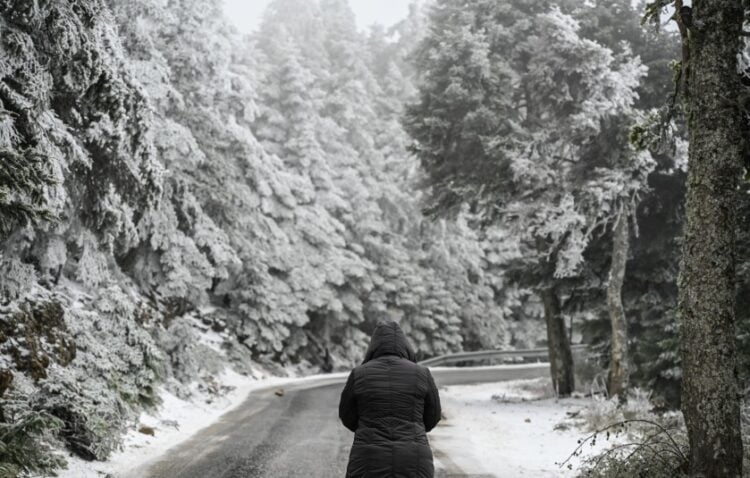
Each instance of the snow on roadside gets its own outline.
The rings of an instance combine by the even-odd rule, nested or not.
[[[573,398],[557,400],[551,397],[550,379],[532,379],[474,385],[445,387],[440,390],[444,419],[430,435],[430,440],[435,453],[436,465],[448,474],[459,471],[467,475],[487,477],[574,477],[581,458],[571,460],[574,469],[561,468],[558,464],[566,459],[577,446],[579,440],[589,434],[570,426],[568,411],[574,414],[589,405],[590,400]],[[594,447],[586,446],[583,453],[592,454],[603,449],[607,443],[601,443]]]
[[[293,382],[297,383],[322,378],[338,378],[345,377],[346,373],[307,376],[302,378],[276,377],[266,375],[255,370],[252,377],[241,375],[227,368],[218,378],[218,382],[228,392],[218,397],[211,395],[207,403],[208,395],[197,392],[191,400],[184,400],[166,391],[161,392],[162,402],[154,413],[143,412],[138,420],[124,436],[122,449],[111,456],[109,460],[102,462],[88,462],[71,455],[66,456],[68,468],[57,473],[60,478],[100,478],[107,475],[116,478],[124,478],[134,467],[138,467],[159,457],[169,449],[185,441],[202,429],[214,423],[224,414],[242,404],[251,392],[262,388],[280,386]],[[143,426],[154,429],[153,436],[138,431]]]

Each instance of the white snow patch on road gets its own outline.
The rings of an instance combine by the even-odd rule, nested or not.
[[[579,440],[589,434],[570,426],[555,428],[559,423],[569,423],[567,412],[575,413],[586,407],[590,400],[573,398],[558,400],[551,397],[550,379],[533,379],[474,385],[445,387],[440,390],[444,418],[439,425],[429,436],[435,454],[436,466],[443,469],[445,474],[460,473],[471,476],[507,478],[505,477],[574,477],[581,458],[572,459],[573,470],[559,466],[577,446]],[[585,446],[584,455],[596,453],[605,447],[606,442],[593,447]]]
[[[301,378],[273,377],[258,371],[253,372],[254,377],[244,376],[228,369],[217,378],[220,384],[232,389],[224,395],[219,397],[211,396],[208,404],[207,395],[198,393],[190,400],[184,400],[164,390],[161,395],[162,402],[154,413],[143,412],[138,420],[125,435],[121,451],[114,453],[109,460],[102,462],[88,462],[72,455],[66,456],[68,468],[57,473],[60,478],[100,478],[107,475],[117,478],[129,477],[131,472],[163,455],[167,450],[180,444],[202,429],[214,423],[224,414],[242,404],[252,391],[268,387],[274,387],[320,379],[341,379],[346,377],[349,373],[341,373],[309,376]],[[152,427],[155,431],[153,436],[141,433],[137,430],[142,426]]]

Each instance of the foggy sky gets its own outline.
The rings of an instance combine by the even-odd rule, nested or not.
[[[374,23],[378,23],[389,26],[406,17],[410,0],[348,0],[356,16],[359,28],[365,28]],[[264,10],[271,0],[224,0],[227,15],[241,32],[252,32],[260,22]]]

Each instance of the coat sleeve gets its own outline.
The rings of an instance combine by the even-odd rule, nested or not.
[[[441,419],[441,407],[438,389],[428,368],[426,370],[428,389],[425,397],[423,419],[425,430],[428,432],[434,428]]]
[[[355,394],[354,393],[354,388],[355,372],[353,369],[348,378],[345,386],[341,394],[339,406],[339,417],[346,428],[354,432],[357,428],[358,424],[358,414]]]

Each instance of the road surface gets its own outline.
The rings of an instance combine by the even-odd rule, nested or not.
[[[337,415],[338,400],[345,378],[324,379],[283,385],[283,396],[275,394],[279,387],[272,387],[252,392],[242,405],[224,415],[219,421],[197,433],[193,437],[170,450],[156,461],[133,469],[129,476],[144,478],[332,478],[344,476],[353,435],[340,424]],[[541,377],[548,375],[548,368],[544,363],[504,368],[490,367],[431,369],[438,386],[493,382]],[[449,450],[434,450],[438,465],[437,477],[465,477],[451,462]]]

